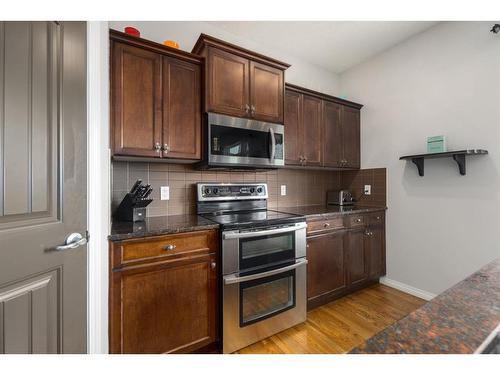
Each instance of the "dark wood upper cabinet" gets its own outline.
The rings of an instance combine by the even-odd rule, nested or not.
[[[116,31],[110,29],[111,51],[111,124],[113,157],[137,157],[200,160],[201,156],[201,74],[202,58],[198,56]]]
[[[206,59],[205,70],[205,95],[204,112],[215,112],[233,116],[251,118],[268,122],[283,123],[284,117],[284,72],[290,65],[207,35],[201,34],[191,53],[201,55]]]
[[[344,146],[342,135],[341,122],[341,114],[342,108],[339,104],[328,101],[323,101],[323,129],[324,133],[323,152],[323,165],[327,167],[342,167],[342,163]]]
[[[322,105],[321,100],[315,97],[304,95],[303,97],[302,132],[304,165],[311,166],[320,166],[322,161],[322,146],[323,142],[322,137],[322,130],[321,111]]]
[[[358,109],[344,106],[342,109],[341,122],[342,126],[343,150],[344,166],[350,168],[360,168],[360,110]]]
[[[341,169],[343,168],[360,169],[360,110],[362,105],[290,84],[286,84],[285,95],[285,161],[287,165],[295,165]],[[291,156],[286,153],[290,148]]]
[[[283,123],[284,70],[256,62],[250,61],[250,93],[251,113],[254,118],[268,122],[279,122]]]
[[[249,60],[233,54],[215,48],[209,47],[207,51],[206,65],[207,73],[207,99],[206,97],[207,106],[206,110],[209,111],[242,117],[248,115],[249,111]]]
[[[284,122],[286,138],[285,139],[285,163],[288,165],[301,165],[302,145],[301,133],[302,117],[302,94],[290,90],[286,90],[285,95],[285,105]]]
[[[201,159],[201,121],[200,76],[201,72],[199,66],[172,58],[163,57],[163,132],[163,157],[167,157],[185,159]]]
[[[347,284],[346,280],[345,265],[346,256],[345,251],[345,231],[330,231],[329,233],[311,236],[307,240],[307,256],[308,260],[307,271],[307,284],[308,288],[307,295],[309,304],[320,298],[326,298],[330,295],[340,292],[346,288]]]
[[[114,154],[150,157],[157,157],[161,156],[154,146],[161,144],[161,55],[144,49],[121,43],[114,43],[112,54],[112,71],[111,84],[113,121],[112,125],[114,134],[113,141]]]

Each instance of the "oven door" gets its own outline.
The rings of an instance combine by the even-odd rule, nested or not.
[[[222,258],[223,264],[222,271],[223,275],[240,272],[246,270],[256,269],[270,267],[277,264],[282,264],[286,262],[293,262],[297,258],[306,257],[306,222],[301,222],[292,224],[260,229],[244,230],[224,231],[222,235]]]
[[[271,335],[305,321],[306,317],[306,268],[307,260],[303,258],[285,266],[256,273],[232,274],[223,277],[223,353],[233,352]]]
[[[208,143],[207,147],[208,155],[208,164],[211,166],[216,166],[261,167],[277,167],[284,166],[284,129],[283,125],[262,122],[254,120],[227,116],[213,113],[208,113]]]

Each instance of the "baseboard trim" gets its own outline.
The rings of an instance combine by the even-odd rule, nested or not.
[[[382,277],[380,280],[380,283],[399,290],[417,297],[424,299],[428,301],[436,297],[436,294],[431,293],[411,286],[400,282],[395,280],[390,279],[386,277]]]

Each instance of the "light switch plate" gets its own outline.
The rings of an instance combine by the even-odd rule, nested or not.
[[[281,196],[286,196],[286,185],[281,185]]]
[[[364,194],[367,195],[371,195],[371,185],[364,185]]]
[[[161,186],[160,189],[160,200],[169,200],[169,186]]]

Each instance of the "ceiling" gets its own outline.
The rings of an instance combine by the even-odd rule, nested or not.
[[[425,30],[436,24],[438,22],[418,21],[323,21],[319,22],[301,21],[278,22],[274,21],[217,21],[208,23],[225,30],[233,34],[284,52],[336,73],[340,73],[407,39],[412,36]]]

